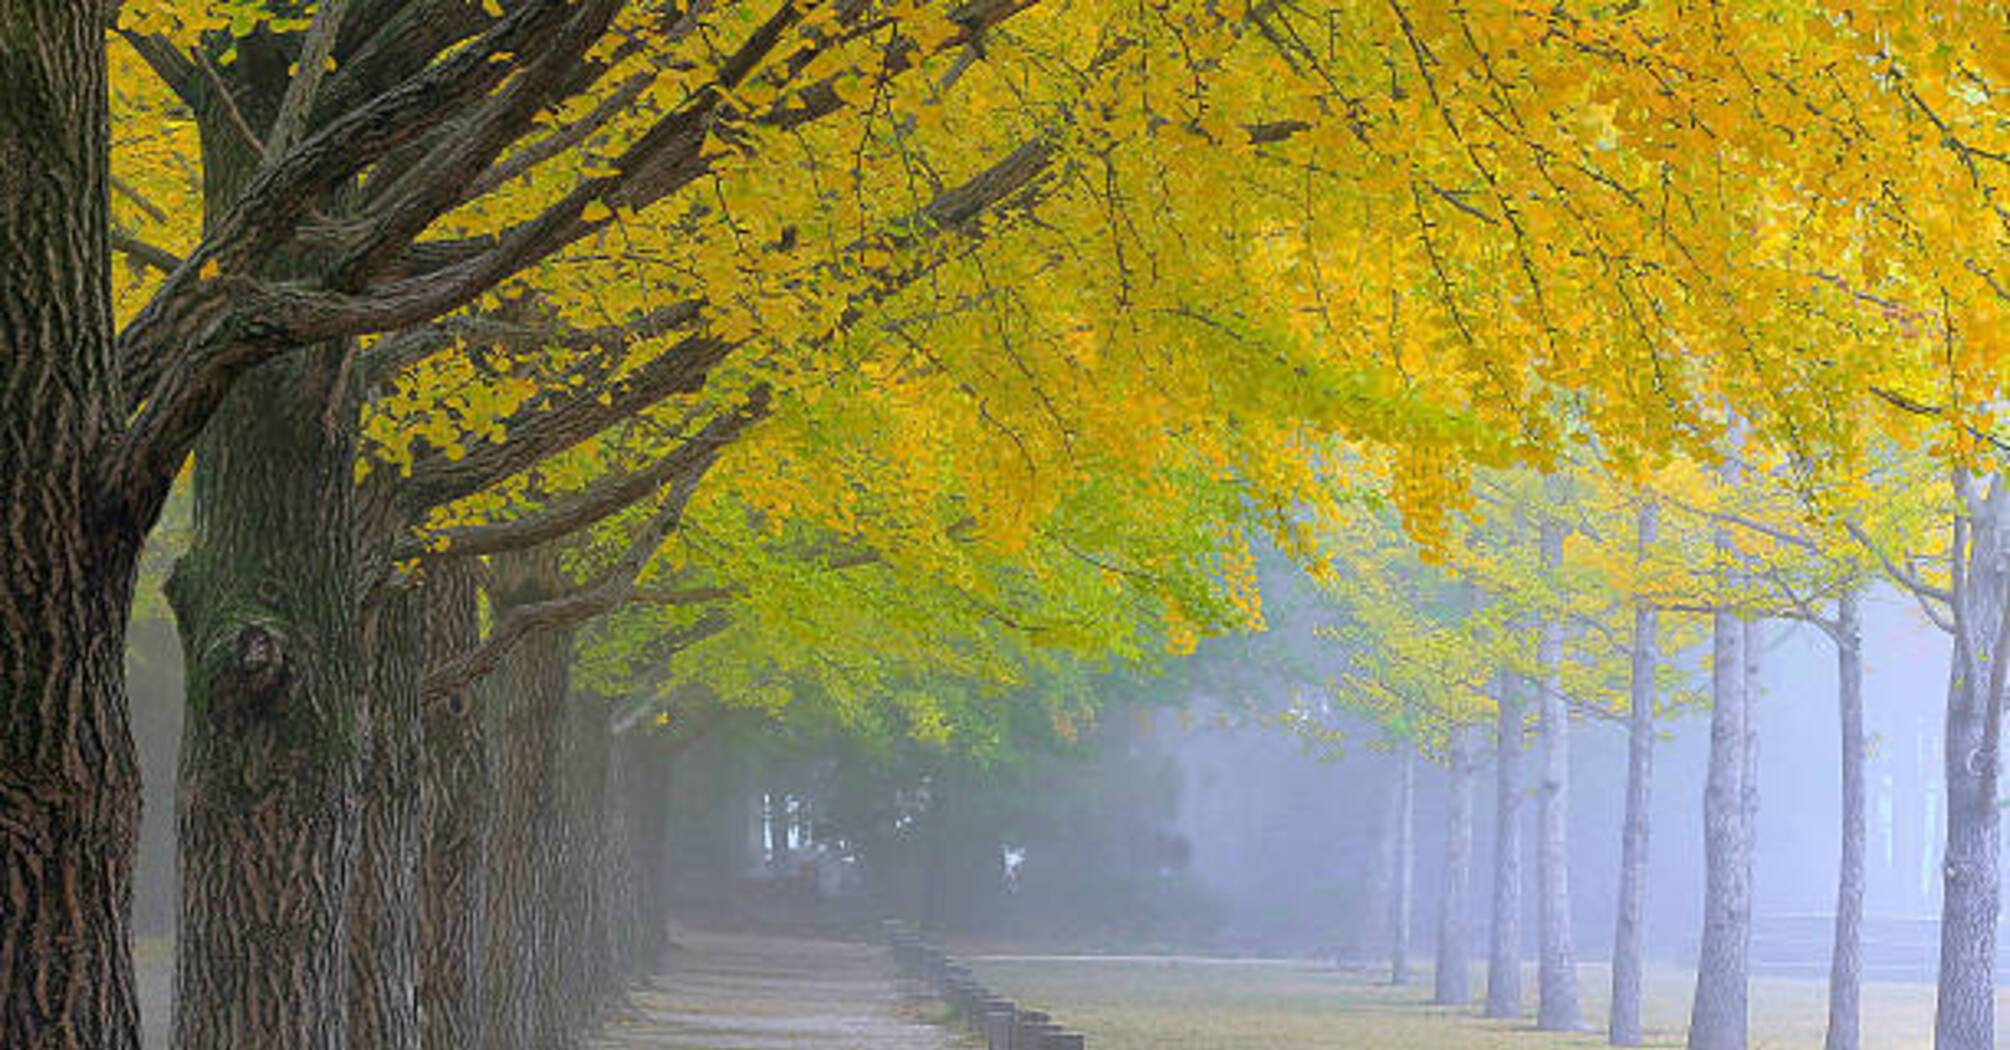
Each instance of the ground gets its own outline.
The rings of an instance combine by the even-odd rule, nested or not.
[[[1372,1047],[1382,1050],[1532,1050],[1604,1046],[1603,1029],[1579,1034],[1537,1033],[1529,1021],[1488,1021],[1472,1010],[1428,1006],[1429,972],[1411,987],[1390,988],[1383,973],[1343,972],[1308,962],[1127,959],[1111,960],[1017,956],[974,959],[979,976],[999,994],[1052,1013],[1057,1021],[1088,1035],[1088,1045],[1099,1050],[1245,1050],[1249,1048]],[[1753,1050],[1820,1050],[1827,1006],[1824,981],[1758,978],[1752,984]],[[1930,985],[1880,983],[1865,987],[1863,1045],[1884,1050],[1930,1047],[1934,989]],[[1694,975],[1671,967],[1651,972],[1645,1014],[1649,1046],[1680,1046]],[[1580,970],[1586,1017],[1603,1025],[1608,974],[1604,967],[1587,965]],[[1533,996],[1533,972],[1526,981]]]

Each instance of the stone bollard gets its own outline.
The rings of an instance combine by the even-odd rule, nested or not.
[[[1085,1050],[1085,1037],[1080,1034],[1056,1032],[1045,1034],[1040,1045],[1040,1050]]]
[[[1017,1023],[1018,1012],[1014,1004],[1008,1001],[995,1000],[985,1009],[983,1030],[986,1050],[1012,1050],[1012,1043]]]
[[[1058,1032],[1060,1027],[1051,1021],[1047,1013],[1040,1011],[1021,1011],[1018,1016],[1018,1021],[1014,1034],[1012,1050],[1042,1050],[1042,1042],[1045,1035]]]

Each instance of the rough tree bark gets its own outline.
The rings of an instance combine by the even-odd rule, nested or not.
[[[1507,1018],[1519,1016],[1522,1010],[1521,939],[1522,766],[1525,732],[1520,694],[1513,677],[1504,672],[1496,677],[1497,714],[1496,737],[1496,825],[1486,1017]]]
[[[1460,725],[1451,730],[1448,751],[1449,784],[1447,806],[1445,857],[1441,888],[1433,1002],[1445,1005],[1465,1006],[1470,1000],[1469,980],[1471,873],[1473,851],[1475,758],[1474,726]]]
[[[564,1011],[550,1001],[549,969],[560,961],[549,912],[560,787],[558,766],[564,733],[569,635],[539,631],[507,655],[496,681],[500,703],[495,775],[497,785],[482,964],[483,1037],[477,1045],[494,1050],[543,1050],[568,1044],[567,1033],[556,1029]],[[497,558],[497,607],[503,610],[556,594],[561,588],[555,549],[541,548]]]
[[[1994,1045],[1995,978],[2001,813],[1998,804],[2002,701],[2006,651],[2010,646],[2010,616],[2005,615],[2006,587],[2010,587],[2010,494],[2001,476],[1991,477],[1986,495],[1977,494],[1969,478],[1957,474],[1957,489],[1966,508],[1955,529],[1952,599],[1954,654],[1947,699],[1943,757],[1947,796],[1947,812],[1935,1050],[1987,1050]]]
[[[1550,611],[1540,620],[1537,655],[1542,778],[1540,787],[1538,868],[1539,906],[1538,1028],[1545,1030],[1574,1030],[1581,1025],[1568,875],[1569,749],[1568,712],[1561,689],[1563,629],[1559,615]],[[1561,525],[1552,521],[1542,525],[1541,556],[1546,569],[1553,575],[1561,565],[1563,536]]]
[[[0,1045],[31,1050],[84,1047],[135,1050],[140,1025],[129,948],[131,883],[140,807],[139,767],[129,729],[122,653],[142,534],[158,513],[164,482],[144,493],[118,491],[102,469],[123,420],[109,286],[108,147],[104,4],[0,0],[0,615]]]
[[[168,590],[186,650],[188,705],[180,767],[181,914],[176,965],[176,1045],[184,1050],[254,1046],[346,1050],[349,982],[347,909],[357,835],[359,758],[366,744],[358,619],[360,567],[354,513],[354,446],[344,427],[324,428],[318,414],[273,412],[272,404],[327,403],[339,394],[345,348],[334,344],[269,362],[236,383],[198,445],[194,485],[195,531],[191,551],[176,565]]]
[[[1410,978],[1410,958],[1415,849],[1414,832],[1415,749],[1406,743],[1400,743],[1399,775],[1397,787],[1394,890],[1391,917],[1391,984],[1398,986],[1408,985]]]
[[[493,784],[483,713],[477,696],[490,688],[479,685],[422,701],[421,856],[419,879],[419,964],[417,983],[422,1046],[427,1050],[458,1050],[475,1045],[481,1017],[480,980]],[[463,559],[449,559],[431,568],[424,592],[426,665],[433,669],[474,648],[479,639],[475,568]]]
[[[422,629],[423,598],[407,586],[391,590],[365,612],[364,645],[369,675],[364,713],[369,726],[361,780],[359,841],[350,897],[350,1045],[357,1050],[418,1050],[420,1039],[416,989],[420,830]]]
[[[1628,729],[1628,773],[1623,823],[1608,1038],[1614,1046],[1637,1046],[1642,1042],[1641,1005],[1651,820],[1651,786],[1656,693],[1655,678],[1659,662],[1658,615],[1653,606],[1642,601],[1635,608]],[[1658,507],[1650,502],[1643,505],[1638,516],[1638,540],[1643,551],[1655,542],[1658,526]]]
[[[1824,1050],[1860,1050],[1861,931],[1864,901],[1867,846],[1865,764],[1867,755],[1863,714],[1860,597],[1855,590],[1847,590],[1838,597],[1836,618],[1832,626],[1838,665],[1838,701],[1841,747],[1841,847]]]

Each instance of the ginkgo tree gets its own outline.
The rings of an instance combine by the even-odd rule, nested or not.
[[[605,0],[500,3],[328,1],[308,9],[239,2],[11,3],[0,9],[11,76],[0,147],[18,175],[0,198],[7,243],[5,454],[6,791],[26,816],[0,859],[27,897],[0,920],[1,1037],[33,1046],[48,1031],[130,1046],[135,1013],[122,932],[135,785],[116,660],[138,549],[170,481],[197,443],[197,542],[176,589],[196,667],[192,856],[208,864],[236,814],[215,785],[251,778],[264,801],[242,870],[305,895],[287,953],[272,964],[273,1010],[230,972],[229,923],[191,923],[187,1041],[332,1046],[344,1037],[340,948],[354,754],[372,591],[410,521],[708,382],[728,358],[745,379],[708,400],[719,428],[750,424],[762,405],[892,294],[929,292],[939,320],[914,353],[980,417],[1014,408],[1028,487],[996,498],[1038,506],[1056,464],[1112,465],[1107,449],[1209,444],[1276,508],[1294,506],[1310,430],[1389,444],[1406,463],[1395,494],[1425,530],[1461,499],[1466,467],[1545,455],[1577,395],[1614,446],[1714,448],[1717,397],[1813,462],[1847,463],[1865,396],[1934,422],[1949,456],[1969,456],[2001,332],[1999,168],[1989,91],[2001,75],[1987,11],[1854,7],[1624,8],[1227,5],[1160,12],[1121,4],[732,4],[670,9]],[[595,348],[563,384],[539,387],[486,442],[439,431],[391,456],[405,485],[355,485],[362,403],[397,377],[463,351],[454,328],[512,325],[473,344]],[[946,193],[985,214],[1027,191],[1042,200],[1010,250],[897,226]],[[1949,1045],[1988,1042],[1974,968],[1951,972],[1939,1024]],[[1963,791],[1961,871],[1984,865],[1988,764]],[[183,173],[180,202],[163,199],[169,176],[110,165],[113,103],[160,117],[158,128],[120,108],[117,141]],[[1994,931],[1979,897],[1949,886],[1951,959]],[[1060,390],[1131,410],[1051,425],[1032,426]],[[1993,653],[1993,604],[1961,615],[1967,651]],[[109,82],[105,29],[118,26],[121,67],[169,88]],[[150,276],[115,294],[108,279],[115,242]],[[226,885],[200,916],[243,912]],[[1963,684],[1968,725],[1993,707]]]

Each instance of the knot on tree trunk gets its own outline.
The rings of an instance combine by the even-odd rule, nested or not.
[[[284,692],[290,676],[286,656],[286,640],[283,635],[263,625],[247,624],[239,629],[232,645],[232,656],[226,672],[226,689],[248,705],[267,706]]]

